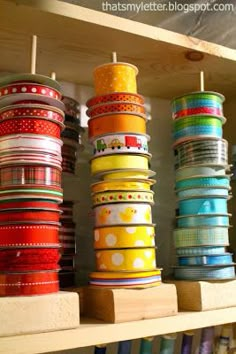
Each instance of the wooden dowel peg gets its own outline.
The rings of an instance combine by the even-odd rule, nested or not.
[[[33,35],[32,38],[31,56],[31,74],[35,74],[36,72],[36,64],[37,48],[37,36],[35,35]]]
[[[54,72],[51,73],[51,78],[52,80],[56,80],[56,73]]]
[[[117,53],[116,52],[112,52],[112,62],[115,63],[117,62]]]
[[[204,87],[204,72],[202,71],[200,71],[200,91],[204,91],[205,90]]]

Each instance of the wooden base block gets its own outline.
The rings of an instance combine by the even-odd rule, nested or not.
[[[174,280],[170,282],[175,285],[177,290],[178,300],[178,305],[179,311],[184,310],[197,311],[201,311],[217,309],[231,307],[236,306],[236,280],[224,281],[176,281]]]
[[[86,316],[92,317],[110,323],[116,323],[161,317],[172,316],[177,314],[177,295],[175,286],[171,284],[163,284],[156,287],[144,289],[109,289],[89,287],[84,287],[84,311]]]
[[[11,336],[25,334],[37,333],[67,329],[77,328],[80,324],[79,311],[79,299],[77,293],[67,292],[60,292],[58,293],[45,295],[35,296],[9,297],[4,297],[0,298],[0,315],[1,319],[0,324],[0,336]]]

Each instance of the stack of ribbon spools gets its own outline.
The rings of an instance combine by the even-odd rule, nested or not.
[[[177,227],[174,232],[174,238],[178,265],[174,270],[175,278],[191,280],[212,279],[229,279],[235,277],[234,264],[232,260],[232,254],[226,252],[226,248],[229,244],[228,230],[229,226],[229,215],[227,211],[227,202],[229,198],[230,184],[230,176],[225,173],[229,169],[228,162],[228,142],[222,138],[222,126],[225,122],[222,105],[224,98],[220,93],[201,91],[188,94],[173,100],[172,104],[173,118],[173,131],[175,155],[176,181],[176,190],[178,201]]]
[[[136,82],[137,68],[131,64],[114,62],[97,67],[94,72],[94,78],[96,95],[87,102],[88,109],[87,113],[90,118],[88,123],[89,129],[89,137],[94,149],[94,156],[91,161],[91,172],[93,176],[103,180],[91,185],[95,219],[94,238],[94,245],[96,256],[96,271],[90,275],[90,285],[106,287],[141,287],[158,285],[161,281],[161,270],[156,268],[155,243],[155,233],[152,221],[151,205],[153,205],[153,193],[151,189],[154,181],[147,178],[154,174],[149,168],[150,155],[148,151],[148,145],[149,137],[146,133],[146,117],[143,97],[137,94]]]
[[[59,239],[58,235],[60,214],[59,205],[62,201],[61,176],[61,150],[62,142],[59,137],[63,128],[64,115],[63,110],[64,106],[61,100],[60,87],[56,81],[40,75],[24,74],[5,77],[0,82],[0,223],[0,296],[44,294],[58,291],[58,283]]]
[[[60,218],[61,223],[59,233],[59,238],[61,246],[61,258],[59,263],[61,268],[61,270],[59,274],[60,286],[62,288],[73,286],[75,281],[75,255],[76,251],[75,232],[75,225],[73,221],[73,201],[63,201],[61,206],[62,214]]]
[[[62,152],[62,164],[63,172],[74,174],[75,170],[78,148],[80,151],[83,147],[81,140],[81,135],[84,130],[80,124],[80,108],[79,103],[75,100],[69,97],[63,96],[62,100],[65,106],[65,129],[61,132],[61,137],[63,141]]]

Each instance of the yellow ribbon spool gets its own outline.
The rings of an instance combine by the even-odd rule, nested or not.
[[[94,229],[94,249],[107,249],[126,248],[130,248],[151,247],[155,246],[155,232],[154,225],[140,226],[130,226],[119,226],[103,227]]]
[[[104,172],[108,172],[114,170],[118,170],[127,169],[125,170],[133,169],[137,169],[148,170],[148,167],[149,157],[142,155],[132,155],[127,154],[123,155],[112,155],[93,158],[91,161],[91,171],[92,175],[95,175]]]
[[[100,250],[96,251],[96,269],[99,271],[138,271],[136,270],[145,271],[150,271],[156,269],[156,262],[155,247],[152,248],[130,249],[104,250]]]
[[[91,187],[92,193],[97,193],[107,191],[112,191],[119,190],[117,191],[132,190],[136,190],[134,191],[143,190],[150,190],[151,186],[157,181],[150,179],[142,179],[138,180],[134,179],[129,179],[127,178],[126,180],[120,179],[103,181],[92,184]]]
[[[102,95],[111,93],[116,92],[122,92],[137,93],[137,89],[136,76],[138,73],[137,67],[128,63],[118,62],[116,63],[110,63],[104,64],[95,68],[94,73],[94,83],[96,95]]]
[[[113,203],[128,202],[143,203],[147,202],[153,205],[154,203],[153,197],[154,193],[155,192],[149,191],[136,191],[132,190],[134,191],[107,191],[93,194],[92,197],[92,201],[94,206],[99,205]]]
[[[102,173],[101,172],[101,176],[104,181],[115,179],[124,179],[128,178],[139,179],[149,179],[147,178],[152,177],[156,174],[155,172],[150,170],[134,169],[125,169],[123,170],[110,171]]]

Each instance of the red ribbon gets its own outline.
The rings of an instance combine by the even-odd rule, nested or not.
[[[0,296],[14,296],[35,295],[46,294],[51,293],[58,292],[59,288],[58,276],[58,272],[54,271],[48,271],[44,272],[19,273],[10,273],[0,274]]]
[[[44,247],[57,246],[59,243],[59,227],[55,225],[49,225],[45,224],[37,225],[32,224],[26,225],[12,225],[0,226],[0,247]]]
[[[37,201],[31,200],[32,201],[27,201],[19,200],[21,201],[9,202],[4,202],[0,203],[0,211],[7,209],[14,209],[12,210],[18,209],[22,209],[26,208],[33,209],[47,209],[52,210],[59,211],[59,205],[56,203],[44,201],[36,200]]]
[[[27,118],[34,117],[48,119],[62,124],[64,120],[64,113],[58,109],[56,109],[53,107],[47,107],[47,105],[36,105],[28,104],[30,105],[25,104],[24,107],[15,105],[13,105],[4,109],[1,109],[0,114],[0,120],[2,120],[16,118],[22,117]]]
[[[219,116],[223,116],[223,113],[221,109],[212,107],[199,107],[195,108],[190,108],[181,110],[175,113],[174,114],[174,119],[180,118],[181,117],[194,115],[199,114],[209,114]]]
[[[60,257],[58,249],[48,248],[37,248],[21,249],[12,249],[0,250],[0,272],[6,271],[7,272],[15,272],[22,271],[20,272],[47,270],[58,270],[58,264]]]
[[[23,83],[14,83],[0,88],[0,96],[3,97],[9,96],[13,94],[14,95],[22,93],[27,94],[37,94],[41,96],[44,96],[52,98],[59,100],[61,99],[61,95],[59,91],[58,91],[53,88],[40,84],[25,82],[21,82]]]
[[[15,134],[21,133],[47,135],[56,138],[60,138],[61,128],[62,127],[53,122],[45,120],[46,119],[30,118],[19,118],[17,119],[10,119],[0,122],[0,136]]]
[[[7,222],[11,223],[12,222],[25,222],[23,221],[29,222],[33,221],[38,222],[36,221],[45,222],[59,222],[59,220],[60,216],[59,211],[44,211],[35,210],[31,211],[25,211],[1,212],[0,215],[0,223]]]

